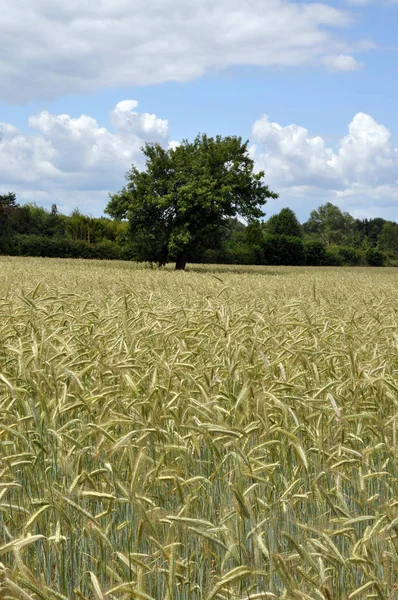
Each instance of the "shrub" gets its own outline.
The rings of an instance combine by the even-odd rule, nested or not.
[[[348,246],[341,246],[335,249],[341,258],[344,264],[354,266],[361,264],[361,254],[359,250],[355,248]]]
[[[335,248],[331,247],[332,248],[327,248],[325,252],[325,260],[324,265],[327,266],[341,266],[345,263],[343,263],[343,259]]]
[[[255,253],[251,247],[244,243],[238,243],[234,245],[228,245],[226,251],[226,258],[225,262],[229,264],[235,264],[248,265],[256,263],[256,258]]]
[[[321,266],[326,264],[326,249],[324,244],[320,241],[311,240],[304,243],[304,247],[305,259],[306,264],[310,266]]]
[[[377,248],[369,247],[366,251],[366,260],[367,264],[371,266],[375,266],[379,267],[384,265],[384,257],[383,253],[378,250]]]
[[[305,264],[305,254],[304,245],[301,238],[282,235],[266,235],[264,241],[263,252],[265,264],[278,265],[301,265]]]
[[[14,255],[41,257],[64,258],[109,259],[107,260],[121,259],[123,256],[123,251],[116,243],[105,239],[97,244],[89,244],[88,242],[66,238],[54,238],[43,236],[24,234],[15,234],[8,247],[8,253]],[[129,254],[125,250],[124,255]]]

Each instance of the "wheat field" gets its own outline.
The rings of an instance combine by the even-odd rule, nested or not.
[[[295,600],[398,599],[398,270],[387,269],[189,267],[186,273],[119,262],[14,258],[0,257],[0,599],[48,600],[83,599],[196,600],[291,599]]]

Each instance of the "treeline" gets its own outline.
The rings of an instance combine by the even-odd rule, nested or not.
[[[264,222],[255,222],[245,225],[234,219],[227,220],[222,228],[206,233],[205,238],[188,257],[190,262],[236,264],[337,266],[344,265],[398,266],[398,224],[381,218],[367,219],[356,219],[333,204],[327,203],[312,212],[308,220],[301,225],[292,210],[285,208]],[[34,204],[19,205],[14,193],[0,195],[0,254],[50,257],[137,260],[133,239],[130,234],[128,222],[109,219],[88,217],[82,214],[76,209],[68,216],[59,213],[55,203],[49,211]]]
[[[128,223],[104,218],[94,218],[83,215],[77,208],[68,216],[59,213],[55,203],[49,211],[32,203],[19,206],[13,193],[4,195],[0,195],[0,254],[68,258],[85,258],[130,260],[134,258],[129,238]]]

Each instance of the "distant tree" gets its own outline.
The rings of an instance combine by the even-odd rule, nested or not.
[[[66,230],[67,235],[73,240],[78,241],[84,241],[91,242],[91,238],[90,221],[89,217],[83,215],[77,207],[72,211],[67,221]]]
[[[302,237],[302,227],[293,211],[289,208],[283,208],[279,213],[270,217],[265,225],[266,233],[270,235],[283,235],[293,237]]]
[[[239,216],[248,221],[259,218],[264,215],[261,209],[268,199],[277,197],[263,182],[264,172],[254,173],[254,163],[248,152],[248,142],[244,143],[237,137],[220,137],[211,138],[204,135],[198,135],[193,142],[185,140],[177,148],[165,150],[158,144],[146,144],[143,150],[146,161],[146,170],[141,172],[134,165],[126,175],[127,185],[118,193],[111,196],[106,211],[113,218],[129,220],[132,239],[139,259],[163,263],[174,257],[176,261],[176,269],[184,269],[189,256],[206,237],[206,231],[222,226],[226,219]]]
[[[20,225],[17,229],[24,233],[28,233],[38,235],[46,235],[50,234],[49,227],[50,214],[44,208],[33,203],[29,203],[21,206],[21,214]]]
[[[13,208],[17,208],[18,206],[16,199],[16,194],[12,192],[8,192],[7,194],[0,194],[0,206],[5,207]]]
[[[253,257],[253,262],[256,264],[261,264],[263,261],[264,233],[260,223],[256,220],[248,224],[245,230],[245,241],[249,248],[250,252]]]
[[[398,254],[398,224],[388,221],[383,224],[381,233],[378,239],[378,243],[380,250],[389,252],[393,252],[394,254]]]
[[[261,246],[264,240],[264,236],[263,231],[259,222],[254,220],[253,222],[249,223],[245,230],[245,236],[248,244],[252,246]]]
[[[377,246],[379,237],[382,232],[383,226],[387,221],[379,217],[371,219],[356,220],[356,227],[360,237],[360,243],[364,243],[365,237],[370,246],[374,247]]]
[[[50,212],[47,217],[46,224],[48,235],[59,238],[65,236],[66,227],[66,223],[67,217],[66,217],[58,212],[57,204],[52,204]]]
[[[312,211],[308,220],[304,225],[305,232],[317,236],[328,246],[335,244],[349,244],[351,238],[355,235],[356,227],[355,219],[347,212],[343,212],[336,206],[331,203],[327,203]]]
[[[17,202],[15,193],[11,192],[5,194],[0,194],[0,252],[4,253],[8,251],[10,242],[14,232],[14,223],[16,219],[16,213],[18,213],[19,207]]]

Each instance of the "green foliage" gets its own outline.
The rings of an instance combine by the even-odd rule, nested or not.
[[[306,240],[304,243],[305,261],[307,265],[312,266],[322,266],[327,264],[326,249],[324,243],[320,241],[316,240]]]
[[[7,194],[7,202],[0,203],[0,253],[13,255],[73,258],[92,258],[123,259],[130,260],[136,258],[132,251],[130,238],[128,234],[128,223],[123,223],[105,218],[93,218],[82,215],[77,209],[68,217],[59,213],[54,203],[49,211],[34,204],[17,205],[14,194]]]
[[[97,244],[91,244],[82,240],[74,240],[67,238],[53,238],[31,234],[16,234],[13,239],[13,243],[9,253],[13,255],[25,256],[48,257],[99,259],[117,260],[125,258],[132,259],[132,252],[125,248],[109,240],[103,240]]]
[[[264,236],[262,227],[258,221],[254,221],[249,223],[245,230],[245,235],[247,243],[251,246],[260,247],[264,244]]]
[[[341,257],[343,264],[353,266],[359,265],[363,261],[363,257],[360,251],[356,248],[348,246],[341,246],[336,248],[337,253]]]
[[[246,225],[236,217],[224,217],[197,230],[195,234],[195,243],[188,247],[183,259],[193,263],[218,263],[252,265],[273,265],[341,266],[345,265],[398,266],[398,224],[382,219],[354,220],[332,205],[325,205],[312,213],[308,222],[301,226],[291,209],[283,209],[266,222],[254,218]],[[59,213],[56,204],[52,205],[49,211],[35,204],[18,205],[15,194],[10,193],[0,196],[0,254],[46,257],[131,260],[155,262],[163,266],[169,259],[175,259],[179,256],[170,250],[168,232],[155,222],[135,231],[129,221],[102,217],[95,218],[84,215],[76,208],[69,217]],[[314,212],[329,217],[329,242],[336,237],[346,243],[327,243],[317,227],[314,234]],[[295,231],[301,235],[293,236],[269,231]]]
[[[381,233],[378,238],[378,245],[380,250],[393,253],[398,255],[398,224],[391,222],[384,222]]]
[[[12,192],[8,192],[7,194],[0,194],[0,206],[14,208],[18,207],[16,196],[16,194]]]
[[[166,150],[158,144],[148,144],[142,149],[146,159],[146,170],[140,172],[134,165],[126,175],[127,185],[117,194],[111,196],[106,212],[114,218],[125,218],[129,220],[133,242],[141,259],[156,261],[161,264],[172,258],[177,258],[176,268],[184,268],[189,252],[193,251],[205,239],[208,228],[221,227],[225,219],[239,216],[249,221],[260,218],[264,215],[261,209],[268,199],[278,197],[262,183],[263,173],[254,173],[254,164],[248,153],[248,142],[244,143],[239,137],[210,138],[205,135],[198,135],[192,143],[184,140],[178,148]]]
[[[263,250],[265,264],[276,265],[300,265],[305,264],[305,251],[303,241],[297,237],[282,235],[265,235]]]
[[[66,216],[58,214],[55,204],[50,212],[46,211],[45,209],[34,204],[25,204],[16,211],[14,228],[17,233],[41,236],[56,237],[61,237],[65,236],[66,224]]]
[[[249,223],[245,230],[245,242],[247,246],[249,251],[248,256],[251,256],[251,264],[264,264],[264,236],[263,229],[258,221],[254,221]]]
[[[279,213],[270,217],[265,226],[267,235],[282,235],[292,237],[302,237],[303,233],[302,228],[294,212],[289,208],[283,208]]]
[[[321,239],[327,246],[334,244],[345,244],[352,242],[352,238],[355,230],[355,219],[347,213],[343,213],[338,207],[330,203],[326,203],[310,213],[310,217],[304,226],[306,233],[314,235]]]
[[[375,247],[378,243],[379,237],[382,233],[383,225],[387,222],[383,219],[378,217],[377,218],[371,219],[356,220],[356,228],[359,234],[359,241],[361,245],[366,239],[370,246]]]
[[[378,249],[369,247],[366,251],[366,260],[368,265],[371,266],[381,267],[384,263],[384,257],[383,255]]]
[[[332,247],[326,247],[325,252],[325,260],[324,265],[327,266],[343,266],[344,262],[342,257],[339,253],[338,251],[338,247],[334,246]]]
[[[9,192],[9,193],[0,195],[0,253],[6,252],[9,248],[14,229],[14,221],[18,206],[15,193]]]
[[[226,262],[230,264],[243,265],[249,265],[260,264],[258,256],[261,251],[259,247],[251,247],[243,242],[239,243],[238,241],[234,246],[230,246],[227,250],[226,255]]]

